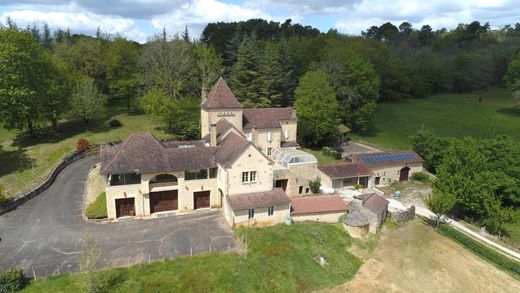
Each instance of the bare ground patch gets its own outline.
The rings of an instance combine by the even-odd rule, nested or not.
[[[520,282],[509,275],[478,257],[451,240],[438,234],[430,227],[417,220],[382,235],[378,245],[371,256],[361,267],[351,282],[323,291],[327,292],[343,292],[347,291],[358,292],[520,292]]]
[[[86,206],[95,201],[97,197],[101,192],[105,191],[105,184],[102,177],[100,173],[100,163],[96,163],[92,168],[89,173],[88,178],[87,189]]]

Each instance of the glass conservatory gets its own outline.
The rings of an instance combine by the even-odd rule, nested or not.
[[[299,164],[308,164],[317,163],[316,157],[308,153],[301,150],[285,148],[275,149],[272,154],[274,161],[282,165],[286,168],[289,168],[289,166]]]

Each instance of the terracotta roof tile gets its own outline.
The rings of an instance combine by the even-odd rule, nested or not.
[[[227,135],[219,144],[219,150],[215,153],[215,158],[218,162],[224,166],[227,166],[234,161],[235,158],[243,152],[245,148],[251,144],[249,141],[242,136],[233,132]]]
[[[230,89],[222,77],[220,77],[212,89],[203,103],[201,108],[210,109],[229,109],[242,108],[242,106]]]
[[[371,194],[364,194],[361,196],[362,202],[362,206],[367,209],[378,215],[382,213],[387,210],[389,203],[389,201],[383,197],[380,196],[374,193],[369,193]]]
[[[291,198],[291,215],[310,214],[320,213],[341,212],[347,212],[347,205],[340,196],[336,195],[320,195],[316,196],[297,197]]]
[[[280,205],[284,204],[288,204],[292,201],[290,199],[281,188],[275,188],[269,191],[243,194],[229,195],[228,194],[227,198],[233,210],[242,210],[246,209],[264,207]]]
[[[101,150],[101,174],[108,174],[135,173],[154,173],[193,169],[210,168],[217,167],[216,162],[213,157],[215,150],[212,148],[197,146],[186,148],[179,148],[180,142],[171,142],[165,144],[173,146],[166,148],[163,144],[159,142],[149,133],[132,134],[122,143],[115,147],[103,147]]]
[[[321,171],[332,179],[341,178],[350,178],[364,176],[369,176],[374,174],[365,166],[366,165],[355,163],[342,162],[340,163],[323,165],[318,167]]]
[[[281,128],[280,121],[285,120],[298,120],[293,114],[293,108],[256,108],[254,109],[243,109],[243,129],[250,129],[256,127],[261,129],[272,128]]]

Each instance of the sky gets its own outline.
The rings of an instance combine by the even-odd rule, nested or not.
[[[444,28],[453,29],[460,23],[468,23],[474,20],[489,22],[493,29],[520,22],[520,0],[366,0],[189,0],[0,0],[0,17],[3,21],[8,15],[21,27],[35,24],[40,26],[46,21],[53,29],[68,28],[74,33],[94,34],[98,26],[105,32],[116,34],[142,43],[165,27],[169,34],[181,32],[187,25],[192,37],[198,38],[207,23],[221,21],[225,22],[246,20],[252,18],[260,18],[282,22],[289,18],[304,25],[311,25],[325,32],[332,28],[346,34],[358,35],[372,25],[378,25],[390,21],[397,26],[404,21],[411,22],[416,29],[427,23],[435,29]]]

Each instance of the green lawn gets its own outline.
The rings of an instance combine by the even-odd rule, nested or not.
[[[306,152],[310,153],[315,156],[318,161],[319,166],[320,165],[334,163],[339,161],[341,160],[337,160],[332,157],[324,155],[321,150],[322,149],[314,149],[306,148],[302,147],[301,149]]]
[[[127,114],[124,108],[116,107],[111,107],[103,118],[92,122],[88,130],[81,121],[65,122],[60,124],[57,132],[46,130],[39,134],[37,138],[33,139],[12,130],[9,131],[0,126],[0,184],[4,184],[7,194],[12,196],[17,193],[36,185],[44,179],[53,167],[68,153],[74,150],[78,138],[85,138],[94,144],[122,140],[132,133],[139,132],[150,132],[159,138],[172,138],[173,136],[164,132],[161,128],[162,124],[151,116],[143,114]],[[122,127],[113,128],[109,126],[108,121],[113,118],[121,121]]]
[[[387,102],[378,104],[376,123],[376,130],[369,135],[362,136],[358,135],[352,135],[353,139],[390,149],[397,149],[410,148],[410,136],[420,129],[429,130],[440,136],[461,137],[467,136],[486,137],[492,137],[499,134],[504,134],[520,141],[520,102],[513,100],[506,89],[498,88],[491,88],[470,93],[456,94],[438,94],[425,99],[413,99],[394,102]],[[479,98],[483,99],[479,103]]]
[[[94,202],[93,202],[87,206],[86,210],[86,214],[87,218],[92,219],[108,218],[107,217],[106,192],[103,192],[99,195],[98,195]]]
[[[508,235],[504,236],[503,242],[504,241],[510,245],[514,246],[515,248],[520,250],[520,219],[516,219],[518,220],[516,222],[504,224],[505,233]]]
[[[213,253],[198,255],[191,257],[181,257],[174,260],[158,262],[147,265],[140,265],[128,268],[109,269],[102,272],[111,292],[284,292],[307,291],[339,285],[351,279],[361,265],[361,261],[348,252],[347,248],[351,245],[351,239],[340,224],[298,223],[291,226],[280,225],[266,228],[242,228],[237,231],[238,237],[244,239],[247,254],[231,253]],[[80,275],[72,274],[38,280],[29,284],[24,292],[66,292],[81,291]],[[323,267],[313,258],[319,254],[329,262]]]

